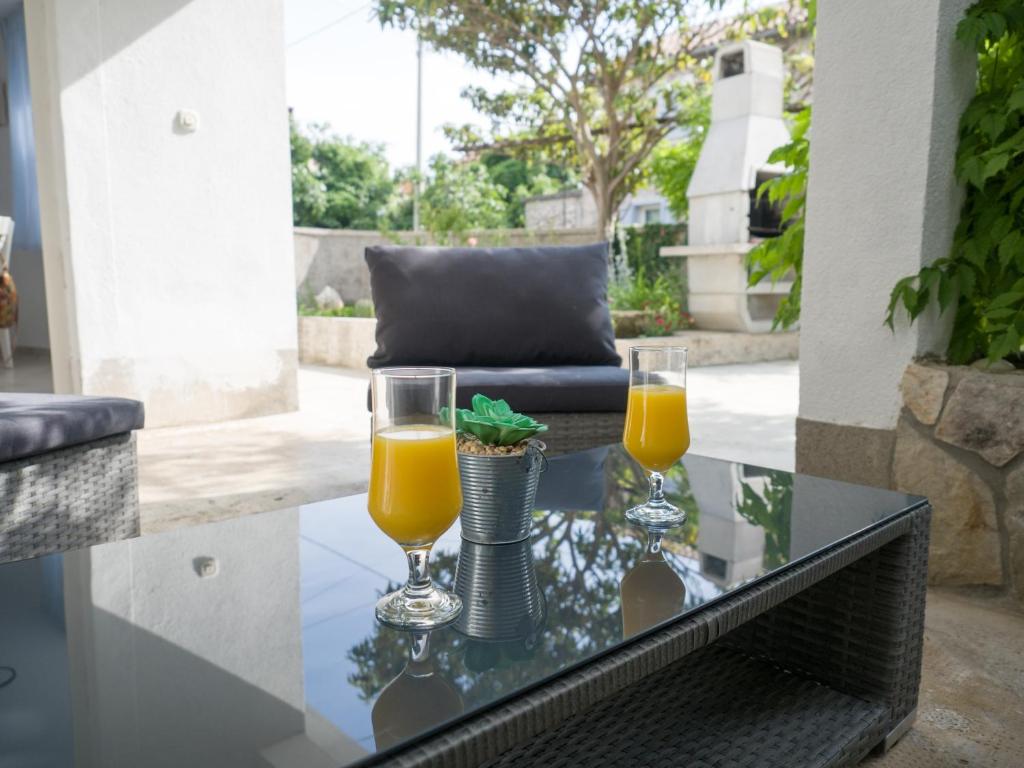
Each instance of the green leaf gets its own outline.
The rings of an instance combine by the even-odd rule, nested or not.
[[[1016,315],[1018,310],[1011,308],[1002,308],[1000,309],[990,310],[985,313],[985,317],[991,320],[997,320]]]
[[[957,277],[961,294],[968,297],[973,296],[976,284],[976,279],[974,271],[969,267],[965,265],[961,265],[957,271]]]
[[[941,271],[939,284],[938,297],[941,312],[943,312],[955,301],[956,295],[956,287],[954,282],[945,271]]]
[[[984,186],[984,182],[996,175],[1000,172],[1005,169],[1010,157],[1009,153],[997,153],[988,157],[984,162],[980,178],[981,183],[975,185],[980,188]]]
[[[996,309],[1002,307],[1010,306],[1021,302],[1024,298],[1024,292],[1016,292],[1012,291],[1000,295],[994,298],[989,305],[989,310]]]
[[[1006,126],[1008,116],[1002,112],[988,112],[979,122],[979,128],[990,140],[994,142],[1002,132]]]
[[[1019,230],[1015,230],[1002,237],[998,247],[998,251],[1000,266],[1004,269],[1008,266],[1017,253],[1024,249],[1024,234]]]
[[[1009,110],[1018,111],[1024,111],[1024,83],[1022,83],[1016,87],[1007,100],[1006,105]]]

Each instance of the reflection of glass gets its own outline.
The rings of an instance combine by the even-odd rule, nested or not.
[[[462,713],[464,708],[463,700],[457,688],[437,672],[430,650],[430,632],[415,632],[411,634],[410,658],[402,672],[383,688],[372,708],[371,718],[377,750],[382,750],[413,737]]]
[[[677,525],[685,521],[685,513],[667,501],[664,492],[664,473],[683,456],[690,444],[686,400],[686,369],[687,349],[682,347],[630,347],[630,384],[623,440],[626,451],[649,473],[650,493],[648,501],[627,511],[626,518],[640,524]]]
[[[458,515],[462,502],[456,455],[454,417],[455,370],[448,368],[388,368],[372,371],[373,431],[372,461],[368,505],[371,516],[380,529],[403,547],[408,557],[409,577],[403,589],[387,595],[377,603],[377,619],[394,626],[428,628],[448,623],[458,615],[462,605],[459,598],[436,587],[429,578],[428,559],[432,545],[452,524]]]
[[[638,562],[623,578],[620,586],[623,623],[623,637],[628,638],[679,615],[684,609],[686,590],[683,580],[665,559],[661,546],[664,527],[647,527],[648,540],[646,549]]]
[[[492,641],[520,641],[532,647],[543,618],[544,608],[529,540],[506,545],[482,545],[464,539],[461,546],[455,580],[455,592],[462,598],[464,610],[454,625],[457,630],[471,638]]]

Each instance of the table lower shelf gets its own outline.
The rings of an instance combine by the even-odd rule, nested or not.
[[[853,765],[884,738],[887,714],[884,706],[859,699],[718,644],[689,656],[638,683],[525,745],[503,755],[488,766],[585,766],[595,768],[602,766],[686,766],[690,768],[794,768]]]

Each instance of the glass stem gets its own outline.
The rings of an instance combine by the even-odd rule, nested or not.
[[[660,552],[663,538],[663,533],[660,531],[652,528],[648,530],[648,546],[647,550],[649,554],[657,554]]]
[[[429,573],[429,548],[406,550],[409,569],[409,577],[404,589],[405,594],[411,598],[424,598],[431,592],[432,585]]]
[[[649,503],[660,504],[666,503],[664,491],[664,478],[662,474],[658,472],[651,472],[649,479],[650,489],[650,496]]]

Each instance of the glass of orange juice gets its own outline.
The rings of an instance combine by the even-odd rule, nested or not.
[[[646,502],[627,511],[626,518],[641,525],[669,527],[685,522],[685,513],[667,501],[664,494],[664,473],[684,455],[690,444],[686,399],[686,373],[687,351],[685,347],[635,346],[630,348],[630,383],[623,441],[626,451],[649,473],[650,495]]]
[[[460,512],[462,500],[457,460],[454,423],[455,369],[448,368],[382,368],[372,372],[373,439],[368,504],[369,514],[379,528],[402,547],[408,558],[409,576],[404,588],[384,596],[376,605],[376,617],[383,623],[403,629],[428,629],[449,623],[459,616],[462,606],[459,596],[438,588],[429,577],[429,551],[437,539],[453,524]]]

